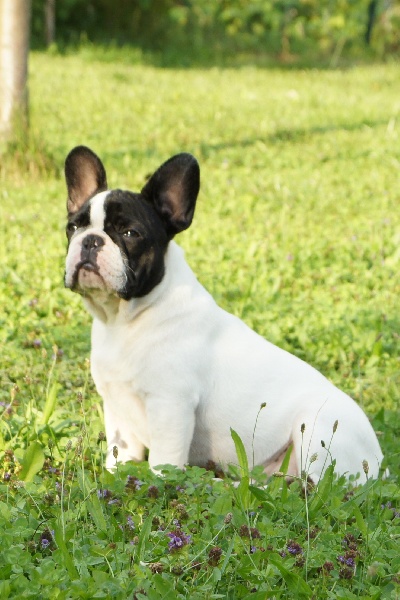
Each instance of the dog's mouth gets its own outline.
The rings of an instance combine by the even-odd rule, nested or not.
[[[80,289],[104,287],[104,280],[100,272],[99,268],[96,264],[89,260],[85,259],[77,263],[72,280],[72,284],[71,289],[79,291]]]
[[[82,261],[78,264],[76,268],[77,272],[79,272],[79,270],[83,269],[86,271],[91,271],[96,273],[100,273],[99,272],[98,266],[91,262],[91,261],[85,260],[87,261]]]

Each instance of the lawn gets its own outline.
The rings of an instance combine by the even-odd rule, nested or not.
[[[1,426],[0,431],[0,598],[168,598],[391,598],[400,597],[400,496],[399,477],[400,319],[399,315],[400,213],[400,66],[396,64],[363,66],[338,71],[243,67],[236,69],[163,69],[141,64],[127,51],[104,52],[92,48],[69,54],[32,53],[30,65],[31,140],[18,146],[0,163],[0,216],[3,229],[0,257]],[[310,489],[275,476],[266,488],[249,485],[249,470],[238,446],[238,463],[221,483],[212,481],[213,472],[191,467],[184,474],[171,469],[159,480],[144,465],[118,465],[113,476],[102,469],[102,406],[89,375],[90,319],[77,296],[63,289],[66,199],[62,164],[70,148],[81,143],[91,146],[105,161],[110,186],[139,190],[149,172],[179,150],[193,153],[201,163],[202,185],[193,226],[178,239],[201,282],[223,307],[241,317],[267,339],[311,363],[364,407],[379,435],[391,476],[353,489],[342,479],[335,480],[330,469],[318,487]],[[236,489],[230,474],[242,481]],[[255,480],[264,483],[256,468]]]

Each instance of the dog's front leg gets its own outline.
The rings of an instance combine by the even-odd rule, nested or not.
[[[126,462],[131,460],[139,462],[144,460],[145,452],[145,446],[136,436],[132,426],[132,421],[128,417],[133,403],[137,413],[136,422],[143,422],[144,418],[140,410],[140,407],[129,394],[125,394],[123,389],[118,388],[118,392],[105,396],[104,391],[104,414],[107,442],[107,449],[106,468],[112,470],[115,468],[116,460],[120,462]],[[118,452],[117,457],[115,451],[115,446]],[[116,402],[116,397],[120,402]]]
[[[158,397],[149,399],[146,403],[147,416],[150,440],[149,455],[149,465],[152,470],[157,472],[156,467],[165,464],[170,464],[182,468],[188,463],[190,446],[192,441],[195,423],[195,407],[190,402],[184,401],[180,401],[176,399],[170,400]]]

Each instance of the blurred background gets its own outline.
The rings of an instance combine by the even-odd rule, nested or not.
[[[58,48],[90,42],[120,45],[131,44],[149,59],[163,65],[191,65],[195,63],[246,61],[251,57],[252,61],[308,62],[327,61],[333,67],[342,59],[383,59],[400,51],[400,0],[61,0],[32,0],[32,47],[37,48],[57,44]]]

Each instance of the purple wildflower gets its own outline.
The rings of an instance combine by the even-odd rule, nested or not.
[[[303,550],[299,544],[293,540],[289,540],[287,544],[287,549],[290,554],[294,556],[303,553]]]
[[[191,536],[186,534],[178,528],[173,531],[166,534],[170,539],[168,546],[169,552],[173,552],[179,550],[183,547],[191,542]]]
[[[53,540],[54,534],[54,530],[49,531],[51,530],[46,529],[41,535],[40,538],[40,545],[43,550],[48,549],[50,546]]]
[[[345,566],[354,567],[355,565],[355,561],[353,557],[348,557],[341,555],[337,557],[337,560],[341,563],[347,565]]]
[[[111,499],[112,497],[112,493],[110,490],[106,489],[99,489],[98,491],[97,489],[97,494],[100,499]]]
[[[141,481],[137,478],[131,475],[128,475],[127,480],[127,484],[126,482],[125,489],[128,491],[134,492],[140,490],[141,486],[143,485],[143,481]]]

